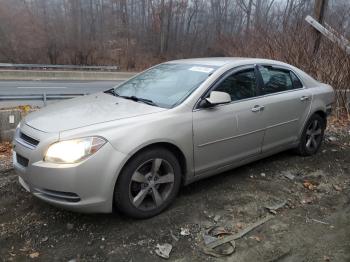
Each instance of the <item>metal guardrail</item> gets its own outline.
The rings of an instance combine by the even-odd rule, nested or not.
[[[38,64],[18,64],[4,63],[0,63],[0,69],[34,69],[51,70],[55,69],[66,70],[82,70],[93,71],[91,70],[100,71],[116,71],[120,69],[119,66],[90,66],[70,65],[58,65]]]
[[[50,94],[42,93],[44,94],[18,95],[0,95],[0,101],[23,101],[36,100],[43,101],[44,105],[46,106],[48,100],[58,100],[69,99],[77,97],[87,95],[85,94],[59,94]]]

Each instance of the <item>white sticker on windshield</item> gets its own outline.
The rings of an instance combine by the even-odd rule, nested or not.
[[[210,73],[215,69],[206,67],[193,66],[195,67],[192,67],[188,70],[192,71],[206,73]]]

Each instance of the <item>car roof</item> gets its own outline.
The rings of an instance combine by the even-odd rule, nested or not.
[[[175,60],[167,62],[168,63],[195,64],[201,65],[216,66],[220,67],[231,64],[240,65],[253,64],[258,63],[262,63],[280,65],[289,66],[291,66],[287,64],[279,61],[266,59],[255,58],[233,57],[210,57],[208,58],[195,58],[187,59]]]

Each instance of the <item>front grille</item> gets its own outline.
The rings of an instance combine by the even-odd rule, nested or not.
[[[39,143],[39,141],[33,138],[28,136],[25,134],[21,132],[20,133],[20,138],[27,143],[33,146],[37,146]]]
[[[29,162],[30,161],[26,158],[18,154],[16,154],[16,159],[19,164],[25,167],[27,167]]]
[[[74,202],[78,202],[81,200],[79,196],[77,194],[68,192],[57,191],[45,189],[34,188],[34,191],[39,194],[47,198],[48,198],[59,201]]]

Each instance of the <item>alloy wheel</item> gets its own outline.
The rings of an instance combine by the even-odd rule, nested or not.
[[[167,199],[172,191],[174,186],[175,177],[173,168],[168,161],[160,158],[155,158],[147,161],[142,164],[136,169],[132,175],[129,188],[129,197],[133,206],[140,210],[147,211],[157,208],[163,204]]]
[[[318,147],[322,139],[322,127],[320,122],[316,119],[309,124],[309,125],[306,132],[306,146],[307,150],[312,151],[316,150]]]

